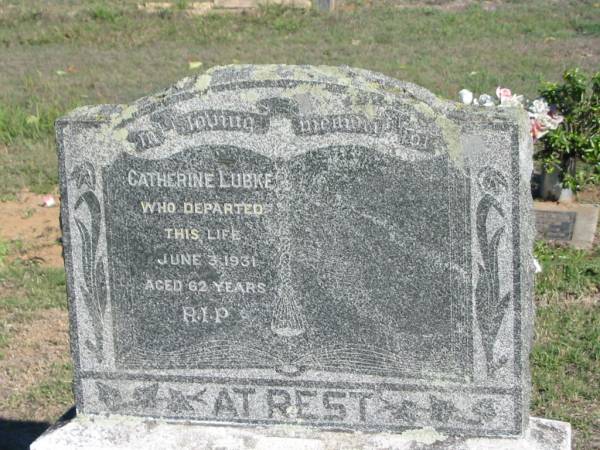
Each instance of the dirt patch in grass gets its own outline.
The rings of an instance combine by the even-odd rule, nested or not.
[[[58,197],[54,195],[57,205],[49,208],[42,206],[42,196],[26,192],[20,192],[14,201],[0,202],[0,241],[11,242],[17,250],[12,257],[35,262],[47,267],[63,267],[62,247],[60,243],[61,231],[60,233]]]
[[[38,391],[40,387],[57,376],[57,372],[65,372],[64,368],[69,365],[68,312],[60,309],[49,309],[38,312],[33,320],[21,325],[12,333],[7,346],[3,350],[4,357],[0,361],[0,415],[5,419],[20,419],[53,420],[65,410],[65,401],[55,405],[51,402],[39,402]]]

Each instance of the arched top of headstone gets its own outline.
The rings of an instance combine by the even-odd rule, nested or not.
[[[274,65],[233,65],[213,68],[203,74],[183,79],[162,92],[142,98],[129,105],[104,105],[77,109],[63,120],[92,123],[101,128],[108,146],[152,159],[167,149],[197,142],[201,134],[203,143],[229,145],[242,137],[247,148],[267,156],[289,158],[310,148],[334,145],[361,145],[386,154],[393,148],[396,157],[410,160],[428,158],[447,153],[461,167],[462,159],[459,138],[462,129],[472,121],[486,120],[493,126],[515,116],[514,110],[485,109],[473,110],[466,113],[464,105],[438,98],[427,90],[414,84],[396,80],[375,72],[347,67]],[[276,146],[270,145],[275,140],[280,143]]]
[[[410,98],[428,104],[432,107],[443,107],[443,102],[426,89],[412,83],[394,79],[379,73],[347,66],[274,65],[229,65],[214,67],[199,75],[184,78],[161,92],[139,99],[130,107],[123,105],[114,105],[111,111],[106,109],[106,104],[99,107],[85,107],[74,111],[71,115],[79,115],[93,108],[101,108],[96,112],[101,116],[123,114],[125,119],[139,114],[143,114],[154,108],[174,103],[196,96],[201,96],[211,91],[234,89],[249,89],[263,87],[286,87],[291,89],[300,85],[329,85],[331,90],[339,94],[346,93],[351,96],[354,90],[369,92],[380,96],[385,94]]]

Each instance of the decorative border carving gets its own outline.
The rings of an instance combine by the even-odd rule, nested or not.
[[[168,387],[168,397],[162,397],[158,395],[159,387],[159,383],[153,383],[149,385],[145,383],[135,388],[133,392],[131,400],[127,401],[119,389],[104,382],[96,381],[96,387],[99,401],[103,403],[111,412],[115,412],[123,410],[123,408],[131,408],[152,409],[163,403],[166,410],[176,414],[182,414],[196,411],[194,403],[208,404],[203,398],[206,388],[200,390],[193,395],[185,394],[182,391]]]
[[[482,262],[478,264],[479,270],[479,276],[476,288],[476,303],[477,321],[481,334],[486,361],[487,373],[488,377],[492,377],[498,369],[502,367],[508,362],[508,358],[504,357],[498,360],[494,360],[494,345],[497,339],[498,333],[512,297],[510,291],[501,297],[498,260],[498,252],[501,240],[506,227],[502,225],[494,231],[488,229],[488,219],[495,210],[502,220],[505,220],[505,212],[498,199],[503,190],[508,190],[509,186],[505,176],[497,170],[491,167],[484,167],[478,174],[478,183],[481,190],[484,194],[478,204],[476,213],[477,235]]]
[[[74,205],[74,211],[80,211],[84,205],[87,209],[90,217],[87,222],[76,217],[73,218],[78,230],[82,245],[82,260],[83,282],[78,285],[89,315],[91,319],[95,342],[89,339],[85,341],[86,347],[93,352],[98,363],[103,362],[103,339],[104,319],[107,303],[107,281],[104,263],[102,258],[98,256],[98,246],[102,216],[101,206],[97,197],[93,190],[96,185],[96,180],[94,168],[89,162],[84,162],[74,168],[71,174],[71,178],[74,182],[77,189],[81,192]]]
[[[452,400],[444,399],[439,396],[429,394],[426,398],[429,400],[423,406],[412,400],[403,400],[396,402],[381,397],[384,407],[381,409],[388,412],[392,418],[402,422],[417,422],[420,418],[434,422],[447,423],[452,420],[464,423],[470,425],[480,425],[491,422],[497,415],[494,405],[494,400],[487,398],[483,398],[476,401],[470,408],[462,409],[456,406]]]

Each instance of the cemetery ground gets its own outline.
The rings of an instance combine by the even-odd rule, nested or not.
[[[452,99],[462,87],[478,93],[493,93],[498,84],[534,98],[541,79],[558,81],[566,67],[580,67],[589,73],[600,68],[600,5],[594,1],[549,2],[536,0],[524,3],[492,1],[476,5],[472,2],[414,1],[344,1],[341,10],[330,15],[272,7],[252,13],[190,17],[185,11],[186,2],[175,2],[176,7],[151,14],[137,8],[137,2],[56,2],[42,6],[42,1],[8,1],[0,7],[0,433],[21,428],[20,422],[51,423],[73,403],[70,387],[71,369],[68,347],[65,281],[58,230],[58,208],[41,208],[41,194],[56,193],[57,175],[53,130],[54,119],[78,105],[101,103],[125,103],[211,66],[235,63],[345,64],[377,71],[424,86],[435,93]],[[577,449],[600,449],[600,248],[597,235],[595,248],[587,252],[538,242],[535,252],[545,271],[536,278],[536,342],[532,355],[533,415],[568,421],[574,426]],[[600,189],[589,189],[579,200],[600,203]],[[32,425],[28,430],[35,435],[44,427]]]

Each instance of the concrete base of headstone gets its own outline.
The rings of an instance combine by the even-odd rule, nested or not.
[[[183,423],[169,423],[161,421],[119,416],[103,417],[79,416],[72,420],[58,423],[47,431],[31,445],[30,450],[131,450],[135,449],[188,450],[212,449],[299,450],[385,449],[406,450],[417,448],[421,450],[571,450],[571,427],[569,423],[538,418],[530,418],[530,425],[524,437],[519,439],[485,438],[454,438],[446,437],[432,429],[411,430],[401,434],[322,431],[298,426],[245,427],[217,426]]]
[[[552,202],[534,202],[534,210],[536,218],[536,222],[537,238],[542,239],[551,240],[563,242],[580,249],[588,249],[592,248],[600,212],[600,207],[592,204],[560,204]]]

